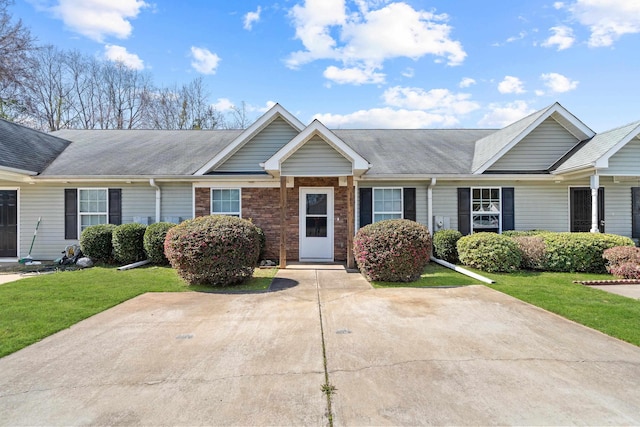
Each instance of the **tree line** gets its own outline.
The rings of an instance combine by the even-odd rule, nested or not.
[[[166,87],[154,86],[151,73],[127,67],[124,63],[104,60],[75,51],[62,50],[52,45],[39,46],[29,31],[20,20],[13,20],[8,10],[13,0],[0,0],[0,117],[42,130],[51,131],[68,128],[83,129],[191,129],[246,128],[250,123],[244,102],[226,115],[215,109],[210,100],[210,94],[202,78],[198,77],[185,84]]]

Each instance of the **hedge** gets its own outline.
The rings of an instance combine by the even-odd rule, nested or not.
[[[164,243],[168,230],[175,226],[177,224],[166,222],[160,222],[149,225],[146,229],[143,240],[144,250],[147,253],[147,257],[152,263],[162,265],[168,265],[169,262],[164,252]]]
[[[80,238],[80,244],[82,252],[84,255],[90,258],[95,262],[103,262],[108,263],[113,262],[113,253],[112,234],[117,225],[109,224],[87,226],[82,232]]]
[[[509,272],[519,269],[522,261],[522,255],[516,243],[509,237],[500,234],[485,232],[482,232],[462,237],[457,244],[458,255],[461,262],[465,265],[489,272]]]
[[[143,239],[147,225],[136,223],[119,224],[113,231],[112,242],[113,243],[114,257],[120,263],[128,264],[147,259],[144,249]]]
[[[458,263],[457,241],[463,236],[459,231],[450,229],[441,230],[433,234],[433,241],[434,257],[453,263]]]

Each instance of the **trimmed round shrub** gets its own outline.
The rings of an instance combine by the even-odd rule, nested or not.
[[[372,281],[407,282],[417,280],[429,261],[431,252],[431,237],[428,230],[425,226],[410,220],[384,220],[363,227],[358,231],[354,239],[354,255],[361,273]]]
[[[154,264],[163,265],[168,265],[169,262],[164,253],[164,244],[166,235],[169,230],[177,224],[166,222],[159,222],[150,225],[146,228],[143,239],[143,246],[149,260]]]
[[[251,277],[254,269],[257,265],[260,252],[260,240],[257,227],[249,221],[235,217],[219,215],[210,215],[185,221],[170,229],[167,233],[164,246],[166,255],[171,265],[184,280],[190,285],[197,284],[221,287],[237,284]]]
[[[82,252],[84,255],[90,258],[95,262],[103,262],[108,263],[113,262],[113,253],[112,234],[116,226],[112,224],[90,225],[82,231],[80,238],[80,244]]]
[[[139,223],[129,223],[120,225],[113,230],[112,243],[113,243],[114,257],[118,262],[127,264],[132,263],[146,259],[143,240],[147,226]]]
[[[605,250],[617,246],[635,246],[633,241],[629,238],[616,235],[584,232],[580,233],[564,232],[560,233],[547,233],[541,235],[545,243],[545,266],[548,271],[606,273],[605,261],[603,254]]]
[[[611,268],[610,272],[614,275],[626,279],[640,279],[640,264],[631,262],[627,262],[615,266]]]
[[[522,255],[522,259],[521,268],[529,270],[545,270],[545,244],[542,237],[534,235],[527,236],[526,234],[521,236],[511,237],[517,245]]]
[[[636,247],[626,246],[617,246],[605,250],[603,253],[603,257],[606,262],[607,271],[610,271],[610,268],[615,267],[619,265],[627,263],[631,263],[640,264],[640,248]]]
[[[458,263],[457,241],[463,236],[459,231],[450,229],[445,230],[441,230],[433,234],[433,248],[435,257],[452,263]]]
[[[510,238],[506,236],[494,233],[485,232],[482,232],[462,237],[457,244],[457,248],[460,261],[465,265],[489,272],[507,272],[518,270],[522,261],[522,256],[517,244]]]

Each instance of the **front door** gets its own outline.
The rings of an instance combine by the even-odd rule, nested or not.
[[[17,257],[17,190],[0,190],[0,257]]]
[[[574,187],[570,189],[570,219],[571,223],[570,232],[590,232],[592,223],[592,206],[591,189],[588,187]],[[598,194],[598,225],[600,233],[604,233],[604,188],[600,186]]]
[[[300,237],[299,246],[299,261],[328,262],[333,261],[334,229],[333,223],[334,219],[334,198],[333,188],[300,188],[299,209],[299,233]]]

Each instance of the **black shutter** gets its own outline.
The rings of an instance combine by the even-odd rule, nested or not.
[[[409,220],[416,221],[416,188],[403,188],[403,218]]]
[[[502,190],[502,231],[515,230],[514,200],[514,187],[503,187]]]
[[[598,192],[598,228],[600,233],[605,233],[605,189],[604,187],[599,187]]]
[[[471,232],[471,188],[458,188],[458,230],[464,235],[469,235]]]
[[[64,192],[65,222],[65,239],[78,239],[78,224],[77,213],[78,209],[77,202],[77,189],[65,189]]]
[[[364,226],[372,223],[372,188],[359,188],[359,227],[363,227]]]
[[[636,238],[640,238],[640,187],[631,187],[632,195],[632,237]]]
[[[108,192],[109,204],[108,223],[111,224],[119,225],[122,223],[121,204],[121,189],[109,189]]]

